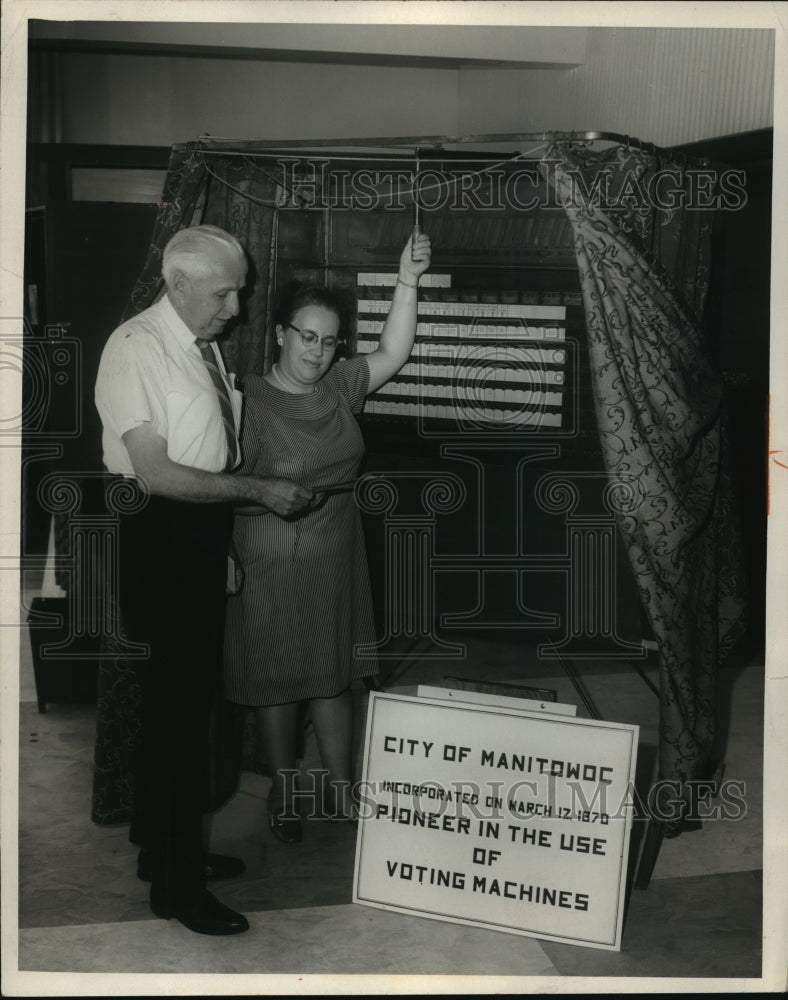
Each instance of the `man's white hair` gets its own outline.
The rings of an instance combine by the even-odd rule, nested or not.
[[[166,244],[163,254],[162,273],[165,283],[169,286],[174,272],[181,271],[189,275],[199,275],[209,269],[221,248],[237,255],[241,261],[246,262],[244,248],[236,237],[218,227],[210,225],[201,225],[180,230]]]

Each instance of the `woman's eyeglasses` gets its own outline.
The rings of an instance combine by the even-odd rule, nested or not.
[[[338,338],[330,336],[321,339],[318,334],[312,331],[300,329],[291,323],[287,323],[286,327],[290,328],[297,332],[300,336],[304,346],[309,348],[317,346],[319,344],[327,350],[332,351],[336,349],[338,342]]]

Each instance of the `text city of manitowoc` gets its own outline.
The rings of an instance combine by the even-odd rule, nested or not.
[[[506,931],[607,948],[620,947],[626,852],[633,813],[627,794],[633,783],[638,727],[517,709],[375,693],[369,701],[364,776],[360,789],[361,815],[357,847],[354,900],[365,904]]]

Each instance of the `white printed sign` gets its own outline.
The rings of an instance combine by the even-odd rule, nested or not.
[[[620,950],[637,744],[638,727],[509,708],[373,692],[369,702],[354,879],[354,902],[405,913],[608,950]]]

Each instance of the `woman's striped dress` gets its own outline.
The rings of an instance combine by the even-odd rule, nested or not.
[[[272,514],[236,517],[234,539],[246,577],[241,594],[229,599],[225,645],[225,692],[230,701],[251,706],[262,706],[336,695],[354,679],[376,673],[375,658],[354,658],[354,645],[374,643],[374,622],[368,569],[361,522],[352,491],[327,497],[319,508],[291,521]],[[287,478],[309,487],[343,482],[356,476],[365,446],[353,413],[362,409],[370,374],[365,357],[335,363],[310,395],[291,394],[257,376],[244,379],[245,413],[242,431],[243,472]]]

